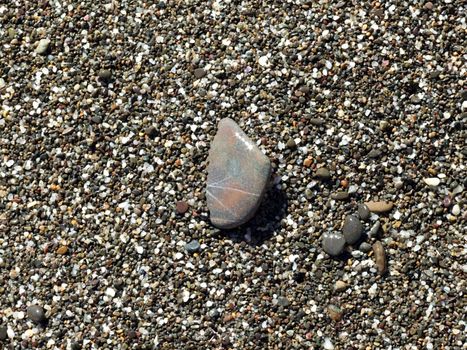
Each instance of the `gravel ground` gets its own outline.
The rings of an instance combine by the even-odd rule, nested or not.
[[[466,5],[460,0],[432,1],[197,1],[112,1],[13,0],[0,3],[0,349],[466,349],[466,248],[467,202],[466,139],[467,103],[465,38],[466,32]],[[220,118],[232,117],[271,159],[273,170],[270,187],[255,219],[240,229],[222,233],[210,224],[205,197],[206,157]],[[363,222],[364,238],[333,259],[322,250],[322,235],[341,232],[346,215],[357,215],[358,205],[369,200],[394,202],[390,212],[371,215]],[[376,264],[374,251],[387,255],[387,272]]]

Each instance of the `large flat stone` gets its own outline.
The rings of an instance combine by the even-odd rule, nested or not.
[[[228,229],[242,225],[252,218],[260,204],[269,179],[271,168],[269,160],[256,145],[240,128],[231,118],[224,118],[219,122],[218,129],[211,146],[208,159],[208,172],[206,193],[207,203],[212,224],[219,228]]]

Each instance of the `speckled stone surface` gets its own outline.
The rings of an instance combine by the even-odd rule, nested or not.
[[[228,229],[239,226],[251,219],[261,202],[271,171],[270,161],[255,144],[240,128],[231,118],[224,118],[219,123],[217,133],[213,141],[209,154],[209,159],[206,196],[212,224],[219,228]]]

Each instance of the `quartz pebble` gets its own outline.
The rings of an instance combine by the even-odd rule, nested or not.
[[[44,38],[46,39],[41,39],[37,44],[35,51],[37,54],[42,55],[46,54],[49,48],[50,42],[51,42],[50,39]]]
[[[212,143],[208,159],[208,172],[206,194],[212,224],[217,227],[227,229],[239,226],[251,219],[258,207],[264,194],[271,170],[270,161],[232,119],[224,118],[219,122],[218,131]]]
[[[346,243],[345,239],[343,235],[339,233],[332,232],[330,233],[324,233],[322,242],[323,250],[327,253],[332,256],[336,256],[340,255],[343,251]]]
[[[452,215],[457,216],[459,215],[461,210],[460,211],[460,207],[459,204],[455,204],[453,207],[451,213],[452,211]]]
[[[363,231],[363,226],[360,221],[356,216],[352,215],[347,215],[344,221],[344,224],[342,230],[344,236],[347,243],[349,244],[353,244],[357,242],[360,238]]]
[[[368,201],[370,202],[365,202],[365,204],[371,212],[376,213],[386,213],[392,210],[394,204],[393,202],[383,201]]]
[[[424,178],[423,180],[427,185],[432,187],[436,187],[440,184],[441,180],[439,178],[433,177],[431,178]]]
[[[27,308],[27,315],[29,319],[38,324],[44,323],[46,320],[46,318],[44,310],[41,306],[36,305],[32,305]]]

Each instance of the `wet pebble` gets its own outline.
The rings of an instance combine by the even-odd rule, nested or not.
[[[360,238],[363,231],[363,226],[359,219],[354,215],[347,215],[344,221],[344,224],[342,230],[344,236],[347,243],[349,244],[353,244],[357,242]]]
[[[346,243],[344,236],[342,234],[334,232],[330,232],[332,233],[324,233],[323,235],[322,244],[323,250],[327,253],[332,256],[336,256],[340,255],[343,251]]]
[[[460,214],[461,210],[459,204],[455,204],[452,209],[452,211],[451,211],[454,216],[458,216]]]
[[[46,320],[45,312],[43,308],[41,306],[37,305],[32,305],[27,308],[27,315],[29,319],[38,324],[44,323]]]

